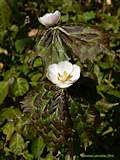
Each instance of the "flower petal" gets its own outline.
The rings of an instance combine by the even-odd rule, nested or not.
[[[49,64],[47,71],[50,72],[54,72],[54,75],[55,73],[57,77],[58,73],[59,70],[58,69],[58,64],[51,64],[50,66]]]
[[[80,75],[80,71],[81,71],[79,66],[75,64],[73,66],[73,71],[71,73],[71,77],[72,75],[71,79],[73,82],[73,83],[79,79]]]
[[[46,75],[49,80],[54,84],[60,83],[59,82],[58,78],[52,71],[51,73],[47,73]]]
[[[60,19],[61,14],[60,13],[59,11],[55,11],[53,14],[53,18],[54,24],[57,24]]]
[[[71,86],[73,84],[69,83],[57,83],[56,86],[58,86],[60,88],[67,88]]]
[[[58,65],[57,64],[53,64],[49,66],[47,70],[47,74],[46,75],[49,80],[53,83],[55,83],[53,84],[59,83],[58,76]]]
[[[73,68],[72,64],[68,61],[61,61],[63,62],[59,62],[58,65],[58,69],[60,74],[62,75],[65,70],[69,75],[72,71],[73,69]]]
[[[40,23],[46,26],[47,26],[51,25],[52,21],[51,18],[52,14],[50,13],[49,15],[48,13],[43,16],[44,17],[39,17],[38,19]]]

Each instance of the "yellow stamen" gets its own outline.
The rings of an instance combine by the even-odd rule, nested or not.
[[[72,77],[73,76],[69,74],[65,71],[64,71],[62,76],[59,72],[58,75],[58,80],[62,82],[63,83],[67,81],[71,81],[70,80]]]

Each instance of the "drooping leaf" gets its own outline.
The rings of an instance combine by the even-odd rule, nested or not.
[[[44,60],[44,61],[48,63],[48,62],[53,63],[57,62],[61,60],[66,60],[70,59],[67,57],[70,56],[70,53],[68,55],[67,50],[67,46],[71,51],[72,49],[72,53],[71,54],[73,54],[78,57],[79,57],[81,62],[84,62],[86,59],[93,60],[98,56],[96,55],[103,53],[107,54],[109,51],[106,46],[107,42],[107,38],[106,34],[99,30],[91,27],[80,25],[82,26],[68,26],[56,27],[48,29],[43,35],[38,43],[36,48],[37,48],[38,55],[40,55]]]
[[[58,57],[58,62],[64,60],[68,60],[69,58],[67,54],[66,53],[66,49],[63,43],[62,42],[62,41],[59,34],[61,33],[58,33],[58,30],[55,35],[54,42],[53,40],[54,44],[53,43],[54,50],[52,51],[54,51],[52,56],[54,57],[55,51],[57,53]]]
[[[90,28],[92,27],[82,26],[64,26],[58,29],[61,31],[60,37],[68,47],[72,49],[73,54],[80,58],[80,61],[83,62],[87,59],[92,60],[94,60],[97,56],[98,54],[105,53],[105,54],[109,52],[109,51],[106,46],[106,41],[107,37],[103,32],[96,29]]]
[[[9,83],[6,81],[1,81],[0,84],[0,104],[2,104],[6,97],[8,93],[9,89]]]
[[[56,63],[63,60],[67,60],[69,59],[66,53],[66,50],[64,45],[63,44],[59,35],[59,30],[56,28],[54,28],[50,29],[52,28],[49,29],[45,32],[44,33],[40,40],[39,41],[36,47],[37,52],[38,54],[43,60],[47,65],[52,63]]]
[[[52,34],[50,29],[46,30],[48,31],[45,31],[43,35],[40,39],[36,47],[36,51],[39,57],[40,56],[43,60],[44,62],[45,60],[45,62],[49,60],[51,58],[50,51],[50,47],[49,47],[52,42]]]

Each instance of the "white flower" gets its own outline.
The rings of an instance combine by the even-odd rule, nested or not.
[[[75,64],[73,64],[68,61],[62,61],[57,64],[52,64],[48,66],[47,73],[46,75],[49,80],[54,84],[60,88],[66,88],[70,86],[79,79],[80,75],[80,71],[81,71],[79,66]]]
[[[58,22],[60,18],[60,12],[58,11],[53,12],[55,13],[48,13],[41,17],[38,17],[39,22],[45,26],[47,27],[52,26],[58,23]]]

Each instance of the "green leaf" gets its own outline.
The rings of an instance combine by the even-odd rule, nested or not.
[[[43,74],[41,73],[38,73],[34,74],[31,78],[32,81],[35,82],[39,81]]]
[[[96,76],[98,80],[98,84],[100,84],[102,80],[104,75],[100,70],[99,66],[98,65],[94,65],[94,73]]]
[[[15,133],[12,137],[10,141],[9,146],[10,151],[16,155],[20,155],[27,146],[24,142],[24,140],[22,136],[18,133]]]
[[[90,60],[94,60],[99,54],[103,53],[108,54],[109,52],[107,51],[109,51],[106,46],[106,42],[107,38],[106,34],[103,34],[103,32],[98,30],[94,28],[93,28],[83,25],[79,26],[67,26],[59,27],[60,32],[61,30],[60,37],[62,40],[66,45],[69,49],[71,49],[73,54],[79,58],[80,58],[80,61],[83,62],[88,59]]]
[[[20,39],[16,40],[15,45],[16,51],[20,53],[22,53],[27,46],[28,48],[28,44],[29,46],[32,42],[33,41],[29,38],[23,38],[25,39]]]
[[[33,67],[39,67],[43,66],[43,62],[42,62],[41,58],[36,58],[34,61]]]
[[[10,107],[8,108],[3,108],[0,113],[0,125],[2,125],[3,124],[5,120],[14,119],[18,118],[18,115],[20,118],[21,114],[21,113],[19,109],[17,108]]]
[[[9,141],[11,137],[15,130],[14,124],[12,123],[6,123],[2,129],[4,134],[6,135],[6,141]]]
[[[40,137],[38,137],[34,139],[32,143],[31,150],[32,150],[32,154],[33,154],[35,158],[40,158],[41,154],[42,154],[45,147],[45,144],[42,138]]]
[[[95,28],[90,27],[85,25],[80,25],[82,26],[68,26],[56,27],[48,29],[43,35],[38,43],[36,47],[37,49],[38,54],[46,63],[48,66],[48,63],[55,63],[60,61],[61,60],[69,60],[69,57],[73,54],[78,57],[80,58],[81,62],[84,62],[86,59],[93,60],[98,56],[96,55],[103,53],[108,54],[108,50],[109,51],[106,46],[107,38],[106,34],[103,34],[103,32]],[[69,52],[72,51],[72,54]]]
[[[9,89],[9,85],[7,81],[1,81],[0,84],[0,106],[2,104],[8,93]]]
[[[49,29],[45,32],[44,33],[40,40],[39,41],[36,47],[38,54],[47,65],[51,64],[52,63],[56,63],[63,60],[67,60],[69,59],[66,53],[66,49],[62,42],[62,41],[59,35],[60,35],[60,33],[58,29],[58,28],[54,27],[56,28]]]
[[[102,69],[106,69],[113,68],[115,56],[114,52],[109,53],[111,54],[105,56],[104,54],[104,57],[100,60],[102,61],[98,62],[100,66]]]
[[[1,30],[0,33],[0,43],[3,42],[4,38],[7,34],[7,30]],[[0,52],[0,54],[1,54],[1,53]]]
[[[15,97],[22,96],[29,90],[29,85],[26,79],[20,77],[18,78],[17,78],[11,89],[12,92]]]
[[[108,94],[114,96],[118,98],[120,98],[120,91],[118,91],[114,89],[111,88],[109,91],[107,91]]]
[[[12,13],[11,9],[8,2],[5,0],[0,0],[0,30],[4,29],[3,30],[7,29],[7,26],[8,28],[10,24],[10,20]],[[10,4],[11,6],[11,2],[12,2],[11,0]]]
[[[56,33],[56,39],[55,37],[53,46],[55,50],[56,53],[57,53],[59,61],[57,62],[64,60],[68,60],[69,58],[67,54],[66,53],[66,49],[62,42],[62,41],[58,33]],[[53,57],[54,55],[55,53],[53,53]],[[54,51],[54,50],[53,49],[53,51]]]
[[[87,12],[84,12],[83,15],[85,21],[87,21],[91,20],[95,18],[95,12],[91,11]]]
[[[30,154],[28,150],[24,150],[26,151],[23,151],[23,156],[25,160],[33,160],[34,158],[32,154]]]
[[[108,130],[104,131],[102,134],[103,136],[112,132],[113,132],[113,128],[111,127],[109,127]]]
[[[106,99],[102,99],[96,102],[96,108],[101,112],[99,113],[103,113],[107,112],[114,107],[118,106],[120,104],[118,103],[111,103],[105,100]]]

